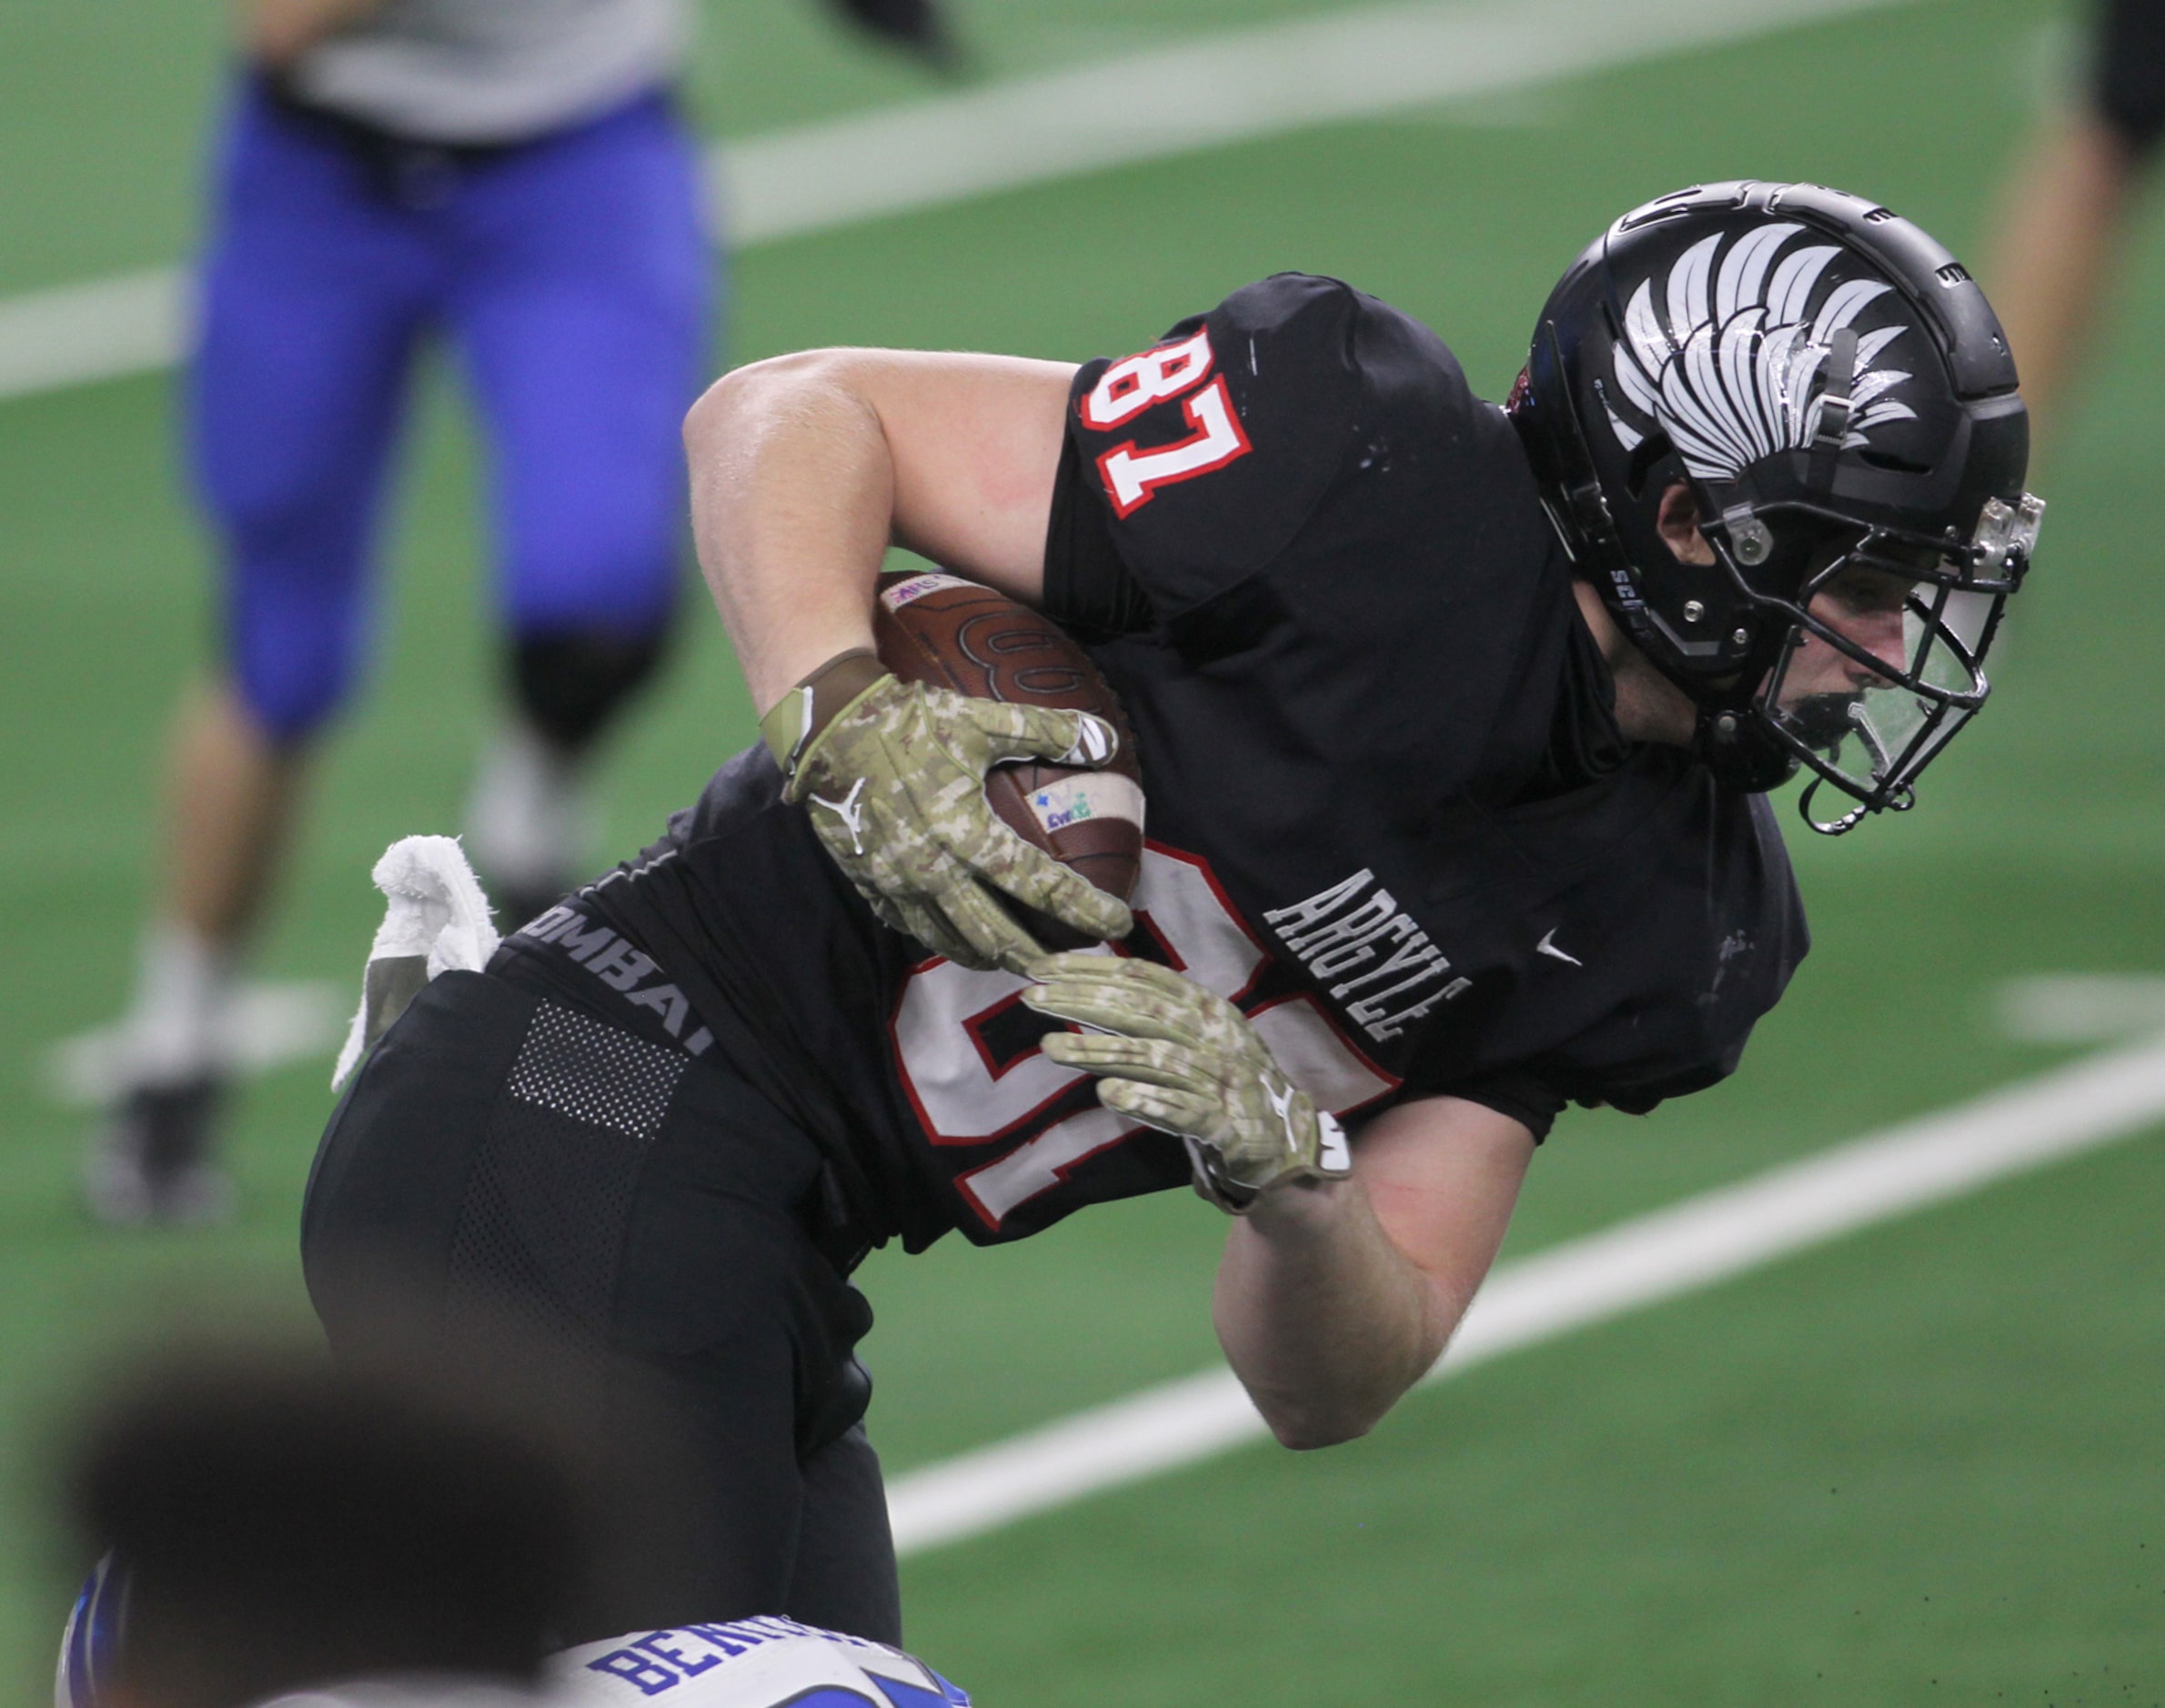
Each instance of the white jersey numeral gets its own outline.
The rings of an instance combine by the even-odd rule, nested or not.
[[[1155,404],[1200,384],[1213,360],[1206,329],[1201,330],[1188,339],[1141,352],[1109,365],[1082,401],[1080,411],[1086,425],[1098,429],[1113,429]]]
[[[1097,466],[1117,516],[1124,517],[1149,501],[1159,488],[1214,470],[1247,453],[1252,448],[1233,407],[1223,377],[1219,377],[1183,403],[1183,413],[1193,430],[1188,437],[1153,450],[1138,451],[1131,441],[1100,456]]]
[[[995,1231],[1015,1208],[1057,1185],[1080,1162],[1146,1130],[1099,1106],[1045,1123],[1050,1107],[1088,1075],[1053,1062],[1036,1049],[1004,1063],[985,1044],[985,1028],[1017,1002],[1029,981],[1018,973],[974,970],[942,959],[915,970],[906,982],[891,1028],[902,1084],[924,1129],[936,1145],[978,1145],[1012,1136],[1017,1140],[1003,1155],[957,1178],[958,1188]],[[1234,912],[1203,860],[1154,844],[1146,849],[1133,905],[1139,932],[1153,939],[1170,964],[1214,993],[1244,1005],[1268,961],[1267,953]],[[1250,1010],[1250,1018],[1287,1074],[1324,1109],[1343,1114],[1386,1094],[1396,1086],[1347,1041],[1312,997],[1302,993]]]

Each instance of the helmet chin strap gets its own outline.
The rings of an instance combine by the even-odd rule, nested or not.
[[[1787,781],[1797,770],[1800,760],[1757,716],[1745,709],[1701,707],[1694,731],[1693,752],[1707,768],[1718,786],[1734,793],[1762,794]]]

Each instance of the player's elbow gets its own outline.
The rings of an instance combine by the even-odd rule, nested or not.
[[[1281,1447],[1304,1453],[1343,1444],[1366,1435],[1378,1419],[1373,1417],[1303,1412],[1297,1414],[1265,1416],[1273,1435]]]
[[[1440,1337],[1424,1337],[1420,1344],[1394,1350],[1371,1346],[1363,1356],[1330,1361],[1298,1371],[1282,1366],[1271,1371],[1233,1361],[1252,1402],[1277,1442],[1292,1451],[1307,1452],[1342,1444],[1367,1435],[1432,1365],[1442,1343]]]
[[[1250,1396],[1276,1442],[1293,1452],[1312,1452],[1352,1442],[1368,1433],[1389,1410],[1398,1392],[1360,1392],[1342,1383],[1314,1391],[1270,1390],[1250,1385]]]
[[[742,446],[762,425],[803,409],[807,397],[842,382],[854,352],[845,349],[818,349],[779,356],[735,368],[720,377],[695,401],[685,418],[683,432],[688,458],[695,469],[732,446]]]

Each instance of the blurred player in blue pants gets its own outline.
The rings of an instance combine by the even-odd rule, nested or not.
[[[221,1084],[217,1035],[237,953],[267,900],[315,737],[351,693],[368,651],[375,536],[418,353],[432,338],[446,342],[468,381],[488,447],[498,605],[507,637],[508,711],[478,767],[465,839],[509,928],[543,910],[588,860],[582,774],[599,736],[655,669],[670,627],[682,549],[681,417],[700,386],[716,270],[703,224],[696,150],[669,95],[690,34],[690,0],[244,0],[244,58],[221,146],[187,405],[195,485],[226,561],[222,668],[180,708],[167,774],[169,825],[156,918],[144,938],[120,1091],[86,1160],[87,1202],[109,1222],[211,1220],[228,1194],[206,1154]],[[938,68],[961,63],[938,0],[835,0],[841,16]]]
[[[682,468],[679,423],[700,380],[713,279],[694,146],[667,92],[689,37],[688,0],[251,0],[245,55],[220,151],[186,414],[195,483],[226,562],[222,668],[182,708],[167,776],[170,819],[157,917],[145,939],[122,1092],[87,1161],[91,1209],[106,1221],[203,1220],[222,1211],[227,1191],[206,1152],[221,1080],[216,1035],[235,953],[265,903],[315,738],[351,693],[367,658],[381,502],[419,351],[440,337],[468,381],[488,446],[498,605],[507,635],[509,712],[482,758],[468,813],[468,847],[511,919],[544,906],[585,858],[580,772],[598,736],[651,673],[662,650],[679,582]]]

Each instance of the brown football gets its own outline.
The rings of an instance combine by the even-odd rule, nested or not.
[[[1143,800],[1133,738],[1117,698],[1082,648],[1047,618],[992,589],[942,573],[882,574],[874,615],[874,638],[881,660],[901,678],[1005,702],[1093,712],[1119,731],[1120,749],[1109,768],[1094,770],[1030,761],[1002,765],[987,778],[986,798],[999,818],[1022,838],[1123,900],[1131,897],[1139,875],[1143,839]],[[1089,939],[1041,914],[1015,906],[1012,909],[1039,940],[1053,949],[1083,947]]]

